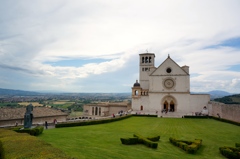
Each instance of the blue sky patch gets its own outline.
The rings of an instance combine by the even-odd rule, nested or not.
[[[202,75],[197,73],[193,73],[189,75],[192,77],[196,77]]]
[[[66,66],[73,67],[80,67],[86,64],[91,63],[99,63],[108,61],[108,59],[70,59],[68,60],[62,60],[54,62],[45,62],[45,64],[49,64],[53,66],[57,66],[68,67]]]
[[[232,38],[224,41],[219,44],[205,47],[205,49],[213,48],[224,47],[231,47],[240,49],[240,37],[235,37],[237,38]]]
[[[240,72],[240,64],[238,65],[234,65],[229,68],[228,69],[228,70]]]

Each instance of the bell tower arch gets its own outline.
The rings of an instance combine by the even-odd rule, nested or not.
[[[151,71],[154,67],[155,58],[155,54],[153,53],[141,53],[143,54],[139,54],[139,78],[141,85],[142,89],[149,89],[149,75]]]

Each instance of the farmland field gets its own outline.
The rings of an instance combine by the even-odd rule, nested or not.
[[[141,158],[148,159],[177,159],[179,158],[190,159],[194,158],[199,159],[224,159],[225,157],[220,154],[219,149],[220,146],[234,146],[236,142],[240,143],[240,127],[231,124],[225,123],[211,119],[190,119],[182,118],[178,119],[174,118],[160,118],[138,117],[132,117],[124,120],[106,124],[76,127],[51,129],[45,130],[43,134],[39,136],[39,138],[62,150],[71,157],[89,159],[121,159],[125,158],[130,159],[137,159]],[[160,135],[161,137],[157,149],[152,149],[142,145],[122,145],[120,141],[120,137],[132,137],[135,132],[144,136],[151,136]],[[199,139],[203,139],[203,144],[196,154],[188,154],[179,148],[172,145],[169,141],[169,137],[174,137],[178,139],[190,140]]]
[[[43,106],[43,104],[39,104],[39,102],[21,102],[17,104],[20,104],[18,105],[26,106],[30,104],[32,104],[34,106]]]

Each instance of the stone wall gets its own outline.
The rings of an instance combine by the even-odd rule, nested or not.
[[[240,122],[240,105],[238,104],[227,104],[216,102],[211,101],[210,103],[209,101],[209,106],[212,110],[210,115],[215,116],[213,117],[218,117],[229,120],[237,122]]]
[[[56,118],[57,122],[66,122],[66,120],[67,116],[65,115],[62,116],[53,116],[43,117],[39,117],[33,118],[33,120],[32,124],[35,125],[43,125],[43,127],[46,120],[49,124],[52,124]],[[17,122],[18,125],[24,125],[24,118],[19,118],[21,119],[12,119],[4,120],[0,120],[0,127],[15,126]]]

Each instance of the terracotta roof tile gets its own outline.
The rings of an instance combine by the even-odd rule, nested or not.
[[[18,119],[24,118],[24,115],[26,111],[26,108],[0,108],[0,120]],[[59,110],[43,107],[34,107],[32,113],[33,113],[33,117],[41,117],[54,116],[65,115],[67,116],[68,114],[63,112]]]

